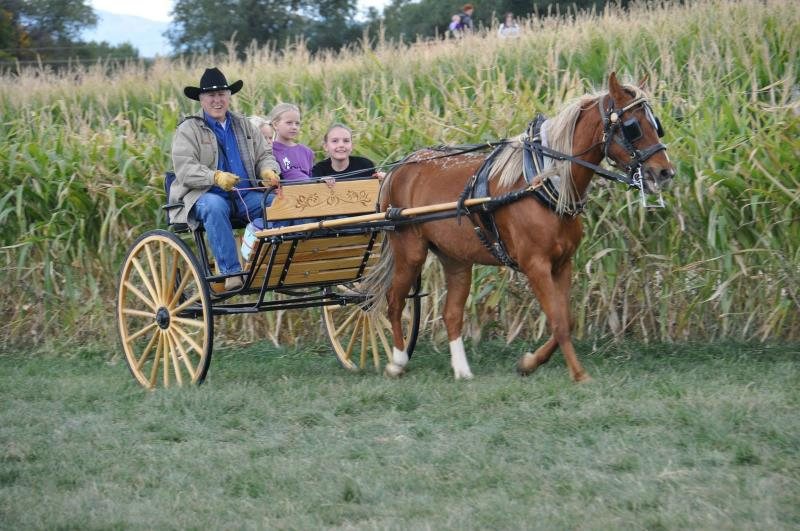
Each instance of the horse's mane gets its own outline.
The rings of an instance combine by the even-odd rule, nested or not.
[[[543,124],[543,136],[551,149],[568,154],[572,154],[572,141],[578,116],[583,111],[598,103],[601,93],[593,93],[580,97],[565,105],[563,109]],[[490,171],[491,179],[497,178],[500,188],[509,188],[515,184],[523,173],[523,143],[525,133],[512,138],[508,142],[495,157]],[[574,185],[571,170],[571,163],[567,161],[557,161],[546,156],[541,177],[548,177],[558,190],[558,202],[555,210],[561,214],[582,201]],[[632,85],[626,85],[623,87],[634,92],[637,98],[644,95],[639,88]]]

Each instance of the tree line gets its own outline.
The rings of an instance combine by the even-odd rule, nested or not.
[[[420,38],[427,39],[445,36],[451,16],[460,11],[464,0],[392,0],[381,12],[371,7],[362,19],[358,18],[357,0],[177,0],[173,6],[171,23],[165,35],[171,43],[174,55],[227,52],[231,42],[241,55],[253,44],[278,49],[301,42],[313,53],[323,50],[337,50],[364,39],[376,39],[379,34],[389,40],[409,42]],[[17,62],[24,63],[41,61],[50,64],[67,63],[73,60],[94,60],[98,58],[137,58],[139,53],[130,43],[114,46],[107,43],[85,42],[80,39],[81,30],[97,25],[97,16],[87,0],[0,0],[0,63]],[[557,10],[602,8],[606,0],[498,0],[470,2],[475,6],[474,19],[476,26],[490,26],[508,11],[518,18],[546,15]]]
[[[86,28],[94,27],[97,23],[97,16],[91,6],[84,0],[0,0],[0,65],[13,66],[17,64],[46,63],[52,65],[66,65],[73,61],[91,61],[101,58],[138,58],[138,51],[129,43],[113,46],[105,42],[86,42],[81,39],[81,32]]]

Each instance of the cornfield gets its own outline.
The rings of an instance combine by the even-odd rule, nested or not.
[[[603,87],[610,70],[632,83],[646,76],[654,107],[664,125],[669,155],[678,171],[664,209],[645,212],[633,191],[595,179],[585,217],[585,238],[576,257],[572,300],[577,337],[630,337],[647,341],[712,340],[800,340],[800,84],[800,4],[789,0],[746,0],[647,4],[527,20],[521,38],[502,41],[491,30],[456,41],[419,42],[408,47],[379,39],[336,54],[311,57],[301,44],[284,51],[251,48],[244,61],[231,54],[144,63],[79,65],[56,72],[40,67],[0,76],[0,222],[2,266],[0,348],[23,344],[68,346],[88,342],[114,344],[116,331],[113,311],[117,273],[125,250],[142,231],[164,226],[163,173],[170,168],[171,136],[182,116],[196,111],[196,104],[183,96],[182,87],[196,84],[204,67],[219,66],[230,80],[244,79],[244,89],[233,98],[235,111],[263,115],[278,101],[293,101],[303,109],[303,140],[322,158],[321,137],[330,122],[343,121],[355,130],[356,152],[384,164],[423,146],[482,142],[519,134],[538,111],[551,116],[570,99]],[[523,279],[508,269],[475,268],[465,327],[472,338],[538,339],[547,333],[546,321]],[[221,319],[216,332],[229,341],[268,338],[277,343],[319,341],[317,312],[310,310]],[[442,276],[435,262],[430,262],[423,277],[426,293],[422,328],[441,335]]]

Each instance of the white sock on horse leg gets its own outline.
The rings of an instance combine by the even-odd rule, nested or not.
[[[393,363],[402,367],[406,367],[404,366],[408,364],[409,358],[407,353],[404,349],[403,351],[399,350],[395,347],[393,347],[392,359]]]
[[[401,351],[394,347],[393,346],[392,361],[385,366],[384,371],[385,375],[393,378],[401,376],[404,372],[404,368],[408,361],[408,355],[406,351]]]
[[[459,337],[449,343],[451,357],[451,365],[453,369],[455,379],[470,379],[473,377],[467,360],[462,339],[463,338]]]

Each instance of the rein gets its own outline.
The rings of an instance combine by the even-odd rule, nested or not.
[[[566,154],[542,145],[541,141],[536,140],[530,141],[527,140],[523,142],[528,148],[541,153],[546,157],[561,161],[568,161],[580,165],[609,180],[627,185],[633,187],[635,180],[633,176],[633,172],[626,175],[616,172],[611,171],[598,165],[589,162],[575,156]],[[590,149],[596,147],[591,145]]]
[[[407,160],[408,157],[389,163],[374,166],[376,170],[392,169],[401,166],[457,156],[490,148],[494,148],[511,143],[509,139],[502,139],[478,144],[469,144],[453,146],[437,146],[426,148],[425,149],[440,151],[446,149],[455,149],[456,151],[415,160]],[[361,170],[354,170],[356,171],[342,173],[337,175],[335,180],[356,180],[363,179],[363,177],[350,177],[350,175],[354,175],[361,172]],[[315,179],[319,182],[331,176],[326,176]]]

